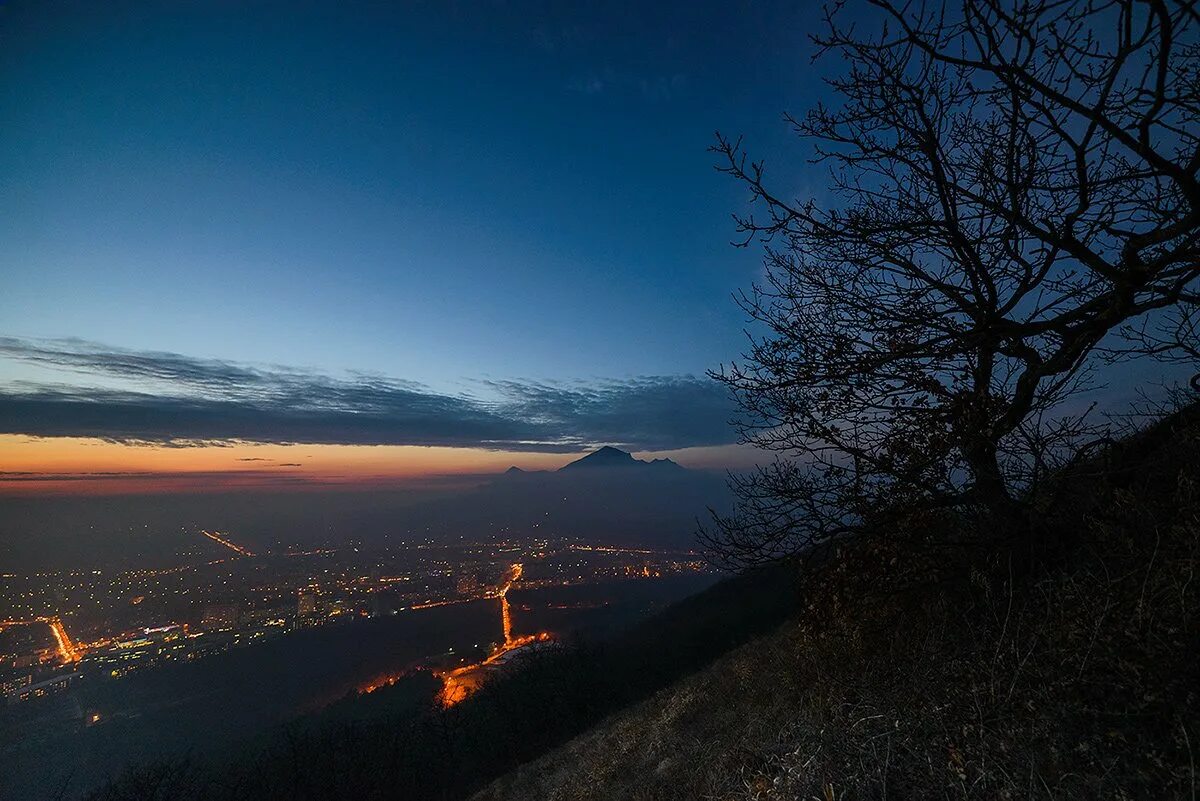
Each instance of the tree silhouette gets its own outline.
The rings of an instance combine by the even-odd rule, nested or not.
[[[738,565],[789,554],[858,526],[875,510],[900,504],[981,509],[1014,526],[1043,476],[1074,454],[1096,430],[1078,396],[1100,358],[1197,356],[1195,314],[1200,305],[1200,75],[1196,0],[962,0],[954,5],[865,0],[885,21],[876,34],[864,35],[843,20],[841,3],[827,9],[817,54],[841,58],[846,69],[829,82],[840,103],[786,119],[831,175],[830,202],[796,200],[768,186],[763,164],[749,160],[740,141],[717,135],[718,168],[749,187],[757,216],[735,217],[742,245],[764,241],[766,279],[739,297],[742,307],[767,333],[753,336],[744,360],[712,374],[731,389],[744,413],[739,423],[743,440],[781,455],[775,464],[734,482],[741,506],[702,535],[725,561]]]

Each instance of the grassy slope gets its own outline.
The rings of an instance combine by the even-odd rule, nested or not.
[[[1045,511],[1044,524],[1054,546],[1035,554],[935,547],[948,537],[929,535],[921,547],[894,541],[845,548],[814,575],[803,613],[782,626],[497,781],[476,796],[481,801],[508,799],[847,798],[1196,798],[1200,751],[1200,626],[1198,622],[1200,514],[1200,412],[1194,407],[1063,478],[1061,497]]]

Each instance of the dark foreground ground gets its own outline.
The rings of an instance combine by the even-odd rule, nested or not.
[[[992,544],[995,534],[924,520],[909,537],[849,544],[805,578],[803,607],[785,624],[490,785],[478,801],[532,799],[952,799],[1194,799],[1200,787],[1200,615],[1200,409],[1193,408],[1064,476],[1041,516],[1040,542],[966,547],[948,545],[966,532]]]

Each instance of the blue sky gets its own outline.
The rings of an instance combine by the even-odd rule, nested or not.
[[[729,397],[703,373],[740,356],[746,321],[730,297],[761,275],[761,248],[734,249],[731,213],[747,211],[746,190],[714,170],[714,131],[743,137],[779,192],[822,201],[827,180],[782,120],[828,98],[819,72],[807,37],[822,22],[819,3],[533,3],[79,2],[0,0],[0,446],[8,472],[110,474],[137,469],[227,469],[262,458],[239,448],[328,445],[323,476],[336,474],[345,459],[381,474],[553,465],[600,443],[673,456],[692,466],[743,467],[763,456],[736,446]],[[1097,392],[1127,403],[1157,380],[1160,367],[1107,370]]]
[[[477,378],[551,380],[697,374],[739,353],[743,321],[728,295],[757,275],[760,254],[731,248],[729,213],[743,208],[745,193],[714,171],[707,149],[715,129],[742,134],[762,153],[782,152],[790,137],[779,115],[809,106],[818,90],[802,35],[815,16],[757,4],[337,4],[176,2],[104,3],[9,2],[0,7],[0,313],[4,335],[34,338],[76,337],[125,349],[165,351],[203,358],[375,372],[453,392]],[[10,377],[26,368],[8,362]]]

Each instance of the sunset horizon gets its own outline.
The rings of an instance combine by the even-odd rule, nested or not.
[[[0,801],[736,801],[1197,799],[1200,572],[1200,0],[679,0],[380,2],[376,0],[0,0]]]
[[[379,375],[347,374],[336,376],[299,368],[191,358],[179,354],[130,351],[75,339],[33,340],[0,337],[0,364],[12,373],[13,383],[0,399],[0,447],[6,456],[0,475],[0,494],[104,494],[269,489],[283,490],[409,487],[441,477],[488,476],[515,466],[529,470],[553,469],[607,444],[650,458],[670,458],[697,469],[724,470],[747,465],[754,455],[733,443],[724,418],[732,413],[714,383],[694,376],[650,376],[622,380],[560,381],[479,380],[454,382],[471,391],[439,392],[420,384]],[[692,421],[677,413],[688,406]]]

